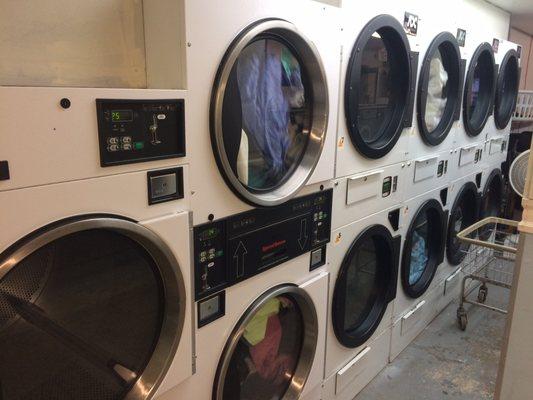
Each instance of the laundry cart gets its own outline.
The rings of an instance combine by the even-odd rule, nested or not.
[[[459,326],[462,330],[466,329],[468,321],[465,304],[470,304],[501,313],[506,314],[507,310],[486,303],[489,285],[497,286],[510,289],[513,281],[513,275],[519,235],[517,230],[518,221],[509,220],[496,217],[486,217],[458,233],[456,238],[460,243],[460,250],[466,254],[462,270],[464,274],[461,290],[460,301],[457,311],[457,318]],[[473,294],[477,289],[477,299]]]

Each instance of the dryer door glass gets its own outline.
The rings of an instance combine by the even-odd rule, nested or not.
[[[446,31],[436,36],[431,43],[426,53],[420,74],[417,104],[419,131],[424,142],[433,146],[440,144],[447,136],[452,127],[456,109],[458,108],[460,88],[460,51],[455,37]]]
[[[359,131],[362,138],[367,144],[372,145],[380,141],[386,133],[386,128],[391,119],[395,105],[395,97],[397,94],[394,88],[391,65],[393,55],[388,52],[385,43],[379,33],[375,32],[366,44],[362,52],[361,83],[361,89],[359,93],[358,109],[357,110],[359,126]]]
[[[0,279],[0,396],[3,400],[18,399],[46,400],[53,399],[122,399],[133,393],[137,382],[147,370],[160,338],[165,314],[165,291],[158,266],[142,245],[129,237],[111,230],[89,229],[59,237],[36,249],[18,262]],[[145,399],[155,384],[150,378],[142,382],[145,393],[130,398]],[[165,347],[164,352],[171,355],[171,347]],[[159,365],[158,373],[162,372],[166,365]]]
[[[446,251],[448,260],[452,265],[458,265],[463,261],[470,246],[469,244],[461,241],[457,238],[457,234],[471,225],[478,220],[477,190],[474,184],[472,183],[462,187],[456,199],[451,211],[449,221],[447,237],[447,247]]]
[[[290,285],[275,288],[258,299],[242,317],[229,339],[220,362],[215,383],[214,399],[235,400],[243,399],[264,400],[288,398],[298,398],[303,388],[301,382],[305,382],[311,368],[314,357],[317,329],[316,314],[309,298],[301,288]]]
[[[279,186],[297,167],[304,153],[309,137],[311,122],[311,91],[307,84],[305,71],[293,50],[280,40],[272,38],[256,39],[244,48],[239,55],[230,74],[224,100],[223,129],[225,149],[234,174],[242,184],[251,190],[268,190]]]
[[[439,48],[432,57],[429,66],[429,74],[428,91],[425,108],[425,122],[427,127],[430,132],[435,130],[439,124],[444,114],[448,97],[447,95],[448,73],[445,68],[442,55]]]
[[[243,31],[232,43],[219,68],[212,94],[210,117],[210,125],[212,144],[219,168],[231,189],[245,201],[254,205],[269,206],[278,204],[293,196],[308,180],[320,157],[325,137],[328,115],[328,97],[326,81],[320,58],[313,44],[305,39],[291,23],[279,20],[268,20],[251,26]]]
[[[336,281],[332,309],[334,329],[337,337],[342,344],[348,347],[356,347],[368,339],[377,328],[386,309],[388,302],[387,296],[390,289],[391,277],[395,268],[395,260],[391,237],[386,228],[382,226],[377,225],[366,230],[355,240],[344,259]]]
[[[501,173],[497,170],[493,170],[486,183],[482,198],[480,214],[480,220],[489,217],[499,217],[501,213],[501,207],[503,199],[503,185]],[[495,224],[487,224],[479,229],[479,235],[482,240],[487,240],[494,231],[496,227]]]
[[[515,50],[510,50],[505,56],[501,64],[497,84],[495,102],[495,123],[499,129],[503,129],[508,125],[514,111],[516,104],[519,87],[520,77],[520,71],[519,67],[518,54]]]
[[[465,130],[469,136],[478,136],[483,129],[489,116],[493,101],[495,85],[495,70],[494,57],[491,46],[486,42],[478,47],[471,59],[465,85],[465,100],[463,105]]]
[[[250,321],[243,327],[244,331],[232,356],[226,378],[223,398],[228,400],[247,399],[263,399],[282,398],[288,387],[295,372],[302,344],[303,328],[303,323],[300,311],[297,304],[288,296],[280,296],[271,299],[258,309]]]
[[[406,235],[402,263],[401,279],[404,290],[409,297],[417,298],[424,294],[429,287],[433,279],[438,266],[442,259],[444,248],[444,233],[446,226],[445,215],[443,212],[441,204],[435,199],[430,199],[421,205],[414,215]]]
[[[428,265],[429,259],[429,222],[426,213],[421,213],[416,217],[414,224],[414,230],[412,231],[410,255],[409,274],[408,282],[410,286],[418,282]]]
[[[409,43],[402,27],[395,18],[387,15],[382,15],[373,19],[364,27],[352,48],[352,52],[347,66],[344,92],[346,124],[350,137],[357,150],[367,157],[374,159],[380,158],[389,153],[399,139],[405,123],[404,118],[410,104],[410,95],[411,67]]]

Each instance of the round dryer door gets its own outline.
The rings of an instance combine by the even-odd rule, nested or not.
[[[401,277],[402,285],[407,295],[413,298],[417,298],[425,293],[434,277],[438,265],[442,262],[446,237],[447,217],[438,201],[434,199],[430,199],[420,206],[413,217],[405,238],[402,262]]]
[[[226,345],[218,367],[214,385],[214,400],[247,400],[294,399],[299,398],[311,369],[317,345],[318,323],[315,308],[309,295],[302,289],[293,285],[283,285],[274,288],[264,294],[253,303],[241,318],[232,333]]]
[[[476,136],[480,134],[483,129],[490,114],[494,99],[495,81],[495,72],[496,70],[493,51],[489,43],[483,43],[477,48],[472,57],[469,66],[466,78],[463,106],[463,117],[465,130],[469,136]]]
[[[494,169],[489,176],[486,182],[481,199],[480,216],[480,220],[489,217],[499,217],[501,213],[501,209],[503,198],[503,178],[500,169]],[[487,224],[480,230],[479,235],[482,240],[487,240],[490,236],[495,227],[494,224]]]
[[[352,141],[360,153],[369,158],[377,159],[384,156],[392,149],[398,140],[404,127],[404,118],[409,107],[411,76],[410,49],[407,37],[402,27],[393,16],[382,15],[373,19],[365,26],[354,44],[347,68],[345,86],[345,107],[346,123]]]
[[[453,124],[455,112],[460,103],[461,95],[460,90],[461,68],[460,61],[461,57],[457,40],[450,32],[442,32],[432,41],[425,55],[420,74],[418,89],[417,105],[418,125],[423,141],[429,145],[438,145],[446,138]]]
[[[335,285],[332,307],[333,328],[337,338],[342,345],[352,348],[359,346],[369,339],[378,327],[389,303],[395,296],[398,263],[397,238],[393,239],[388,229],[381,225],[375,225],[368,228],[359,235],[352,244],[344,258]]]
[[[325,138],[328,115],[328,97],[326,80],[320,58],[313,44],[304,38],[291,23],[280,20],[266,20],[248,27],[234,41],[225,55],[219,68],[212,93],[210,118],[212,144],[219,168],[229,187],[243,200],[254,205],[271,206],[282,203],[297,193],[310,177],[319,159]]]
[[[446,252],[448,261],[453,265],[458,265],[463,261],[470,246],[468,243],[462,242],[457,238],[457,234],[461,231],[478,221],[478,195],[476,185],[472,182],[467,182],[460,190],[456,198],[450,213],[448,227]]]
[[[495,103],[494,117],[496,125],[499,129],[503,129],[508,125],[514,111],[516,104],[519,87],[520,77],[520,71],[518,58],[518,54],[515,50],[511,50],[505,55],[500,67],[496,88]]]
[[[175,258],[163,242],[151,231],[133,222],[112,218],[89,218],[57,224],[39,231],[18,243],[3,256],[0,265],[0,398],[4,400],[17,399],[47,400],[52,399],[145,399],[150,398],[169,365],[182,332],[185,308],[184,287]]]

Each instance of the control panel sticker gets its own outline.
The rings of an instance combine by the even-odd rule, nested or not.
[[[330,241],[331,219],[332,189],[295,199],[275,207],[256,209],[194,227],[194,263],[195,297],[198,300],[296,257],[322,247]]]

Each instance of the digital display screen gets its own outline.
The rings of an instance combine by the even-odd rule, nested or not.
[[[112,122],[128,122],[133,120],[133,111],[131,110],[111,110],[111,118]]]

